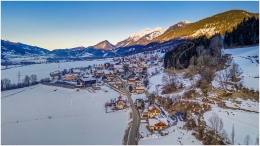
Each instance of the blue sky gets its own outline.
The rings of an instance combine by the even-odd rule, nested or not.
[[[46,2],[1,2],[1,15],[2,19],[1,21],[2,39],[6,39],[11,41],[20,42],[45,48],[51,50],[61,48],[68,48],[80,46],[89,46],[94,45],[104,40],[107,40],[114,44],[125,39],[136,31],[139,31],[147,27],[152,29],[159,26],[165,29],[172,25],[184,20],[195,22],[201,19],[226,11],[234,9],[239,9],[254,13],[259,13],[259,1],[249,2],[220,2],[199,2],[191,1],[179,2],[175,1],[169,2],[86,2]]]

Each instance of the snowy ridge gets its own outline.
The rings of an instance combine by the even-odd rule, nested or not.
[[[146,44],[148,41],[153,39],[154,38],[159,36],[164,33],[165,30],[160,27],[157,27],[153,29],[147,28],[146,28],[138,32],[133,33],[133,34],[126,39],[122,41],[117,43],[116,46],[117,47],[122,47],[134,45],[139,44]],[[143,40],[141,41],[138,40]]]

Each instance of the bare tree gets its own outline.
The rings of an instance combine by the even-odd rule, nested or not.
[[[197,60],[196,56],[192,56],[189,63],[191,65],[196,65],[197,64]]]
[[[176,89],[177,89],[178,85],[177,76],[173,74],[169,73],[165,73],[167,74],[163,76],[162,79],[162,83],[164,84],[162,94],[166,94]]]
[[[1,84],[3,84],[3,89],[9,89],[11,86],[11,80],[10,80],[6,78],[5,78],[1,80]]]
[[[35,84],[36,80],[37,82],[37,78],[36,74],[32,74],[34,75],[31,75],[30,82],[31,80],[31,84]]]
[[[229,69],[225,69],[220,71],[216,74],[216,80],[223,90],[227,90],[227,83],[230,79]]]
[[[240,80],[240,76],[243,72],[241,68],[240,69],[239,64],[235,63],[233,63],[230,68],[229,73],[230,71],[231,80],[234,82],[238,82]]]
[[[1,81],[1,90],[5,89],[4,88],[4,85],[3,87],[4,83],[3,78]]]
[[[194,65],[189,65],[188,68],[189,73],[192,75],[196,74],[196,66]]]
[[[202,78],[205,79],[209,84],[213,79],[214,75],[213,72],[210,67],[205,67],[201,73]]]
[[[259,135],[257,135],[255,143],[255,145],[259,145]]]
[[[30,84],[30,77],[27,75],[25,75],[25,77],[23,81],[23,82],[25,86],[29,86]]]
[[[252,142],[251,137],[250,139],[250,135],[247,135],[244,140],[244,144],[246,145],[250,145]]]
[[[218,133],[223,130],[223,122],[222,118],[220,118],[214,111],[212,115],[208,120],[210,125],[211,128],[213,128],[211,129],[215,131],[215,136],[217,136],[217,132]]]
[[[231,144],[234,145],[235,141],[234,136],[235,138],[235,134],[234,125],[233,123],[232,131],[230,136],[231,140]]]

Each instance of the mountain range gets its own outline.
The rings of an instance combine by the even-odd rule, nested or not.
[[[114,45],[107,40],[101,42],[93,46],[85,47],[78,47],[67,49],[57,49],[52,51],[42,48],[28,45],[20,43],[16,43],[4,40],[1,40],[1,54],[2,58],[8,57],[16,55],[20,55],[33,54],[38,55],[53,54],[54,56],[61,57],[71,56],[76,57],[105,57],[114,56],[120,54],[128,53],[132,51],[141,51],[145,49],[150,48],[161,46],[165,46],[169,48],[173,47],[174,43],[179,43],[179,39],[195,38],[204,35],[208,37],[212,36],[216,33],[220,33],[222,35],[227,31],[231,31],[235,27],[245,18],[252,17],[252,16],[259,17],[259,13],[252,13],[241,10],[232,10],[226,12],[220,13],[210,17],[192,23],[186,20],[178,23],[171,26],[165,30],[160,27],[157,27],[153,29],[146,28],[138,32],[134,33],[127,38],[121,41]]]

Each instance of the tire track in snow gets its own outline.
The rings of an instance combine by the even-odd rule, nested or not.
[[[35,121],[46,120],[57,119],[64,118],[79,117],[93,115],[98,115],[107,114],[105,113],[92,113],[90,114],[79,114],[75,115],[59,116],[54,117],[50,116],[45,118],[38,118],[32,119],[22,120],[18,121],[20,120],[15,121],[2,124],[0,125],[3,126],[11,124],[23,123],[28,122]]]

